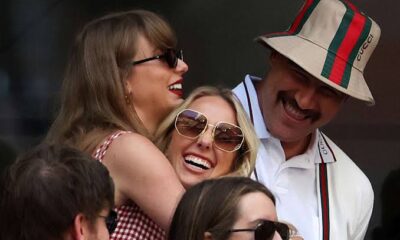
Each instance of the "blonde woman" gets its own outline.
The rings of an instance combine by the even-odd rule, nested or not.
[[[255,134],[254,130],[245,113],[242,107],[231,90],[208,87],[200,87],[192,92],[185,101],[164,120],[156,134],[159,138],[157,144],[170,161],[178,176],[181,182],[186,189],[205,179],[219,177],[225,175],[249,176],[253,169],[257,153],[259,142]]]

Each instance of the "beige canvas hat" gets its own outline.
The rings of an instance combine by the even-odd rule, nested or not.
[[[373,106],[375,102],[364,78],[363,73],[365,67],[380,38],[380,28],[372,19],[361,12],[353,5],[347,1],[331,0],[306,0],[294,21],[287,31],[283,32],[264,35],[256,38],[257,41],[271,47],[297,64],[310,74],[336,89],[355,98],[365,101]]]

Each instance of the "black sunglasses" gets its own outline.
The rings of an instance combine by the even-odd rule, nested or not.
[[[214,125],[208,123],[207,117],[203,113],[190,109],[184,109],[176,115],[175,123],[175,127],[179,135],[189,139],[195,139],[205,133],[208,127],[208,126],[212,127],[212,132],[213,142],[215,146],[219,149],[223,151],[229,152],[233,152],[239,150],[242,145],[244,141],[244,135],[240,127],[230,123],[224,122],[219,122]]]
[[[267,220],[263,220],[255,227],[257,228],[239,229],[232,229],[228,231],[231,232],[241,232],[245,231],[250,232],[250,231],[254,232],[254,239],[257,240],[272,240],[274,236],[275,230],[281,236],[282,240],[289,240],[290,234],[290,230],[287,224]]]
[[[109,214],[106,216],[98,216],[105,219],[106,226],[109,233],[111,235],[114,231],[117,226],[117,212],[113,211],[115,210],[110,210]]]
[[[166,62],[170,68],[176,68],[176,67],[178,63],[178,59],[183,60],[183,50],[168,49],[162,54],[158,55],[140,60],[132,62],[130,63],[133,65],[135,65],[140,64],[145,62],[154,60],[158,59],[162,59],[166,61]]]

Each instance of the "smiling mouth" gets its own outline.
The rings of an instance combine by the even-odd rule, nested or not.
[[[203,159],[193,155],[188,155],[184,157],[184,160],[186,163],[196,167],[200,168],[204,170],[207,170],[211,168],[211,164],[207,161]]]
[[[297,121],[302,121],[310,119],[312,121],[314,121],[318,119],[320,115],[321,114],[316,111],[308,109],[301,109],[298,105],[295,99],[289,97],[282,94],[281,94],[280,98],[282,102],[284,108],[286,112],[289,116]]]
[[[184,96],[183,95],[183,86],[182,84],[183,80],[181,79],[168,86],[168,90],[177,95],[180,97]]]

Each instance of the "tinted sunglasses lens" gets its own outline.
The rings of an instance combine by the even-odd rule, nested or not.
[[[244,137],[241,129],[238,127],[234,125],[227,123],[218,123],[216,127],[215,128],[214,137],[214,141],[217,147],[223,150],[229,151],[233,151],[238,150],[243,142]]]
[[[177,50],[179,51],[172,49],[168,49],[165,54],[165,58],[167,63],[170,68],[174,68],[176,67],[178,62],[178,58],[182,60],[183,60],[183,55],[182,50]]]
[[[276,230],[279,234],[281,236],[282,240],[289,240],[290,234],[290,230],[287,224],[276,222],[275,224]]]
[[[274,222],[270,221],[264,221],[259,225],[258,225],[255,231],[255,240],[272,240],[274,236],[275,231],[275,227]]]
[[[109,234],[112,234],[114,231],[117,225],[117,213],[114,211],[110,211],[110,212],[106,219],[106,224]]]
[[[177,115],[175,123],[176,131],[177,129],[178,133],[186,137],[191,138],[195,138],[199,136],[207,126],[207,120],[205,116],[200,113],[190,110],[184,110]]]

